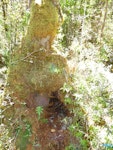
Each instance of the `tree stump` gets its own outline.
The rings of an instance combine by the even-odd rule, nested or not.
[[[6,118],[4,120],[9,127],[11,132],[12,136],[16,135],[16,139],[15,146],[21,150],[30,149],[34,148],[34,143],[39,134],[40,139],[42,139],[38,132],[39,132],[41,126],[38,119],[36,112],[36,107],[41,106],[48,107],[50,98],[54,92],[59,90],[68,79],[69,70],[68,69],[67,60],[60,55],[58,55],[52,47],[52,44],[55,37],[58,29],[61,23],[61,20],[59,15],[59,11],[55,1],[51,0],[43,0],[40,5],[34,1],[32,2],[31,7],[31,14],[27,32],[25,37],[23,38],[21,46],[13,52],[11,62],[9,66],[7,83],[6,90],[6,94],[9,93],[14,104],[5,113]],[[59,137],[61,133],[63,138],[67,135],[63,135],[63,133],[67,134],[67,131],[60,131],[60,129],[54,129],[58,137]],[[51,143],[48,147],[48,149],[51,147],[55,147]],[[68,140],[64,140],[63,142],[68,144]],[[47,112],[45,108],[44,112],[46,117]],[[52,131],[50,126],[47,132]],[[56,125],[61,126],[57,121]],[[64,149],[65,145],[59,150]],[[48,127],[47,123],[44,127]],[[53,97],[53,98],[60,99],[57,97]],[[45,144],[45,148],[48,146]],[[14,127],[11,126],[12,123]],[[42,145],[41,148],[43,150]],[[55,121],[52,122],[55,123]],[[49,141],[49,136],[48,139]]]

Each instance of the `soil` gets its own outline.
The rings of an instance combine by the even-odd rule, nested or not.
[[[37,150],[65,150],[68,145],[72,144],[75,146],[75,150],[78,144],[79,146],[79,141],[74,137],[72,135],[68,129],[69,125],[73,122],[71,122],[72,118],[72,114],[69,113],[69,111],[65,105],[57,98],[51,98],[50,101],[50,103],[48,107],[44,109],[43,115],[44,115],[42,119],[38,122],[36,124],[36,121],[32,130],[34,130],[35,134],[36,135],[32,136],[32,140],[34,141],[34,144],[28,145],[27,150],[32,150],[30,149]],[[70,120],[67,124],[63,121],[65,118],[69,118],[67,119]]]

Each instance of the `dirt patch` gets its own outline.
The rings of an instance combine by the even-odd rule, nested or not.
[[[71,119],[72,115],[71,117],[72,114],[70,114],[68,109],[67,108],[58,98],[55,97],[50,99],[50,103],[48,107],[44,109],[43,117],[42,120],[41,120],[36,123],[35,121],[35,125],[33,122],[33,127],[32,127],[34,135],[33,134],[31,138],[33,141],[33,143],[29,145],[28,144],[27,150],[31,150],[31,146],[33,149],[34,150],[65,150],[65,148],[71,144],[75,145],[75,147],[79,144],[78,140],[74,137],[71,134],[68,129],[68,128],[70,124],[66,125],[63,121],[63,120],[65,117],[69,117]],[[46,120],[45,121],[45,122],[42,121]]]

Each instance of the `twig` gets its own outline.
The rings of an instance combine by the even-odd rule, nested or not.
[[[106,18],[107,16],[108,4],[108,0],[106,0],[106,3],[104,16],[102,26],[100,33],[100,37],[98,38],[101,39],[102,38],[105,25]]]

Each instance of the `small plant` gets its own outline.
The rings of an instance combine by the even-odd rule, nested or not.
[[[73,88],[70,84],[66,83],[64,83],[63,87],[61,89],[62,91],[68,93],[72,91],[73,89]]]
[[[73,144],[69,144],[71,145],[67,146],[65,150],[77,150]]]
[[[28,142],[29,144],[29,139],[32,133],[31,128],[31,124],[30,126],[29,122],[25,122],[25,124],[21,125],[20,124],[16,130],[16,136],[17,134],[16,139],[16,144],[17,148],[24,149],[26,149]]]
[[[38,116],[38,120],[42,119],[41,118],[41,114],[43,113],[43,107],[42,106],[38,106],[37,108],[36,106],[36,113]]]

